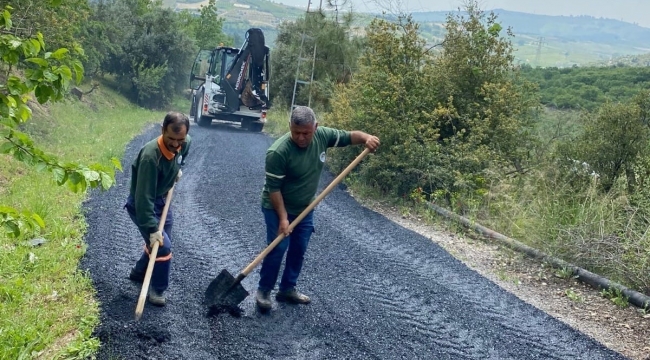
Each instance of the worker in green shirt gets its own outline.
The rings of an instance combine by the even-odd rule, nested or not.
[[[144,250],[140,258],[132,269],[129,278],[134,281],[143,283],[149,260],[150,249],[156,241],[159,246],[151,278],[148,302],[158,306],[164,306],[166,302],[163,293],[168,287],[171,257],[171,233],[173,222],[173,218],[171,206],[169,206],[163,232],[158,229],[167,193],[182,175],[181,167],[186,160],[192,138],[188,134],[190,123],[188,117],[178,112],[168,112],[163,121],[161,135],[145,144],[140,150],[131,167],[131,176],[130,191],[125,206],[130,217],[138,228],[145,242]]]
[[[267,244],[271,243],[280,233],[287,235],[264,259],[260,271],[260,278],[256,295],[256,303],[261,310],[269,310],[272,306],[269,293],[275,286],[285,252],[287,253],[285,266],[276,297],[276,301],[304,304],[311,302],[310,298],[296,289],[296,284],[300,273],[310,237],[314,231],[313,210],[289,233],[288,226],[314,200],[322,170],[326,159],[327,148],[363,144],[374,153],[380,144],[379,138],[360,131],[347,131],[330,128],[318,125],[314,112],[310,107],[299,106],[293,110],[290,120],[290,132],[276,140],[266,152],[265,181],[262,192],[262,210],[267,228]]]

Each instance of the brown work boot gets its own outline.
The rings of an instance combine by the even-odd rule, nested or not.
[[[154,305],[159,306],[165,306],[166,302],[166,300],[163,294],[158,292],[153,289],[149,290],[148,298],[149,302]]]
[[[287,302],[299,304],[307,304],[311,302],[311,299],[306,295],[298,292],[295,288],[287,291],[281,291],[276,294],[276,300],[279,302]]]
[[[256,295],[256,302],[258,307],[264,310],[268,310],[272,308],[272,303],[270,299],[270,291],[263,291],[258,289]]]

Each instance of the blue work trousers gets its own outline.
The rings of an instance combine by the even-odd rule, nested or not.
[[[156,292],[161,293],[168,288],[171,259],[172,255],[171,250],[171,233],[173,222],[173,218],[172,211],[170,206],[167,214],[163,232],[164,243],[163,246],[158,248],[156,259],[153,269],[150,284]],[[149,242],[149,232],[138,227],[143,238],[145,247],[140,258],[136,263],[135,270],[145,275],[149,260],[149,251],[152,249],[148,246]],[[154,216],[159,223],[165,203],[165,197],[157,197],[154,203]],[[134,201],[133,196],[128,196],[125,207],[132,221],[137,225]]]
[[[260,278],[258,286],[258,290],[267,291],[272,290],[275,286],[281,265],[285,252],[287,253],[286,262],[282,278],[279,287],[279,291],[287,291],[293,289],[296,285],[303,263],[305,253],[311,236],[314,231],[313,216],[313,209],[293,230],[291,234],[283,239],[264,259],[260,271]],[[267,245],[274,241],[278,237],[279,218],[275,210],[262,208],[267,228]],[[290,223],[299,216],[289,214],[288,219]]]

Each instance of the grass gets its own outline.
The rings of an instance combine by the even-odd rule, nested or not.
[[[275,138],[277,138],[288,132],[289,132],[289,124],[290,112],[287,107],[279,106],[275,106],[270,109],[267,113],[267,122],[264,127],[264,132]]]
[[[86,194],[76,194],[56,185],[50,174],[38,172],[4,155],[0,155],[0,204],[11,206],[18,209],[35,211],[42,216],[47,226],[40,236],[48,241],[39,247],[23,245],[25,239],[13,240],[0,233],[0,339],[0,359],[32,359],[88,358],[99,348],[99,340],[92,337],[92,332],[99,320],[99,310],[89,276],[78,269],[78,263],[86,248],[83,237],[86,226],[81,206]],[[28,122],[25,129],[42,149],[52,152],[64,161],[97,162],[108,164],[111,157],[121,158],[126,144],[145,127],[162,120],[165,112],[152,112],[132,105],[119,95],[107,88],[89,94],[83,103],[75,99],[36,108],[34,118]],[[175,107],[187,105],[179,102]]]

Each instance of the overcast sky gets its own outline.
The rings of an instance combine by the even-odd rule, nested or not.
[[[588,15],[615,19],[638,24],[645,27],[650,27],[650,0],[479,0],[482,9],[487,10],[498,8],[515,11],[551,15]],[[398,0],[407,12],[426,11],[455,10],[463,4],[462,0]],[[396,0],[347,0],[352,2],[357,11],[378,11],[377,3],[384,4],[396,3]],[[309,0],[271,0],[290,5],[306,7]],[[317,7],[321,0],[311,0],[313,5]],[[328,0],[323,0],[324,5]]]

